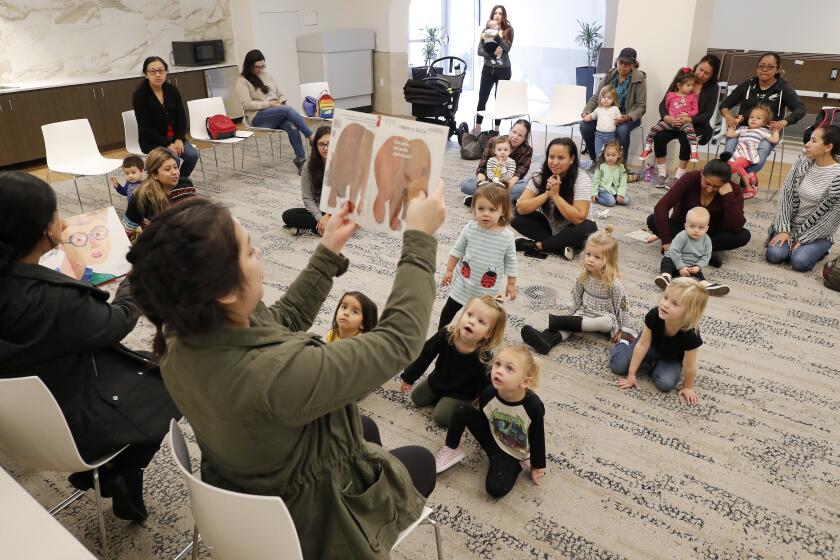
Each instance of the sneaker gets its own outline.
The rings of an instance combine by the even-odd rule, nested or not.
[[[671,280],[671,276],[667,273],[663,273],[654,278],[654,283],[662,290],[666,289]]]
[[[729,293],[730,289],[727,285],[716,283],[707,283],[706,287],[708,294],[714,296],[721,296],[725,295]]]
[[[691,154],[689,162],[695,163],[699,161],[699,153],[696,151],[692,151]]]
[[[551,350],[563,340],[561,332],[547,330],[543,331],[539,331],[533,327],[526,325],[520,331],[521,337],[524,343],[531,347],[537,352],[543,355],[547,355]]]
[[[465,196],[463,200],[463,202],[464,206],[469,207],[471,207],[473,196]]]
[[[548,253],[544,251],[541,251],[535,248],[531,248],[533,249],[528,249],[524,251],[523,256],[529,257],[543,260],[548,258]]]
[[[709,265],[718,268],[720,268],[722,264],[722,253],[719,251],[712,251],[709,262]]]
[[[646,147],[640,155],[639,158],[641,160],[647,160],[651,154],[652,152],[652,148],[650,148]]]
[[[563,256],[565,259],[570,261],[574,259],[574,250],[572,247],[566,246],[568,247],[565,247],[563,252]]]
[[[303,166],[307,159],[303,158],[294,158],[294,163],[297,169],[298,175],[301,175],[302,170]]]
[[[532,250],[536,249],[536,242],[533,240],[524,237],[522,238],[517,238],[515,241],[515,247],[517,251],[525,251]]]
[[[466,457],[460,445],[457,449],[452,449],[444,445],[438,451],[435,455],[436,473],[439,474],[450,468],[461,461]]]
[[[743,200],[747,200],[751,199],[755,197],[757,193],[756,187],[751,184],[745,187],[743,195]]]
[[[652,183],[654,187],[659,188],[664,188],[666,185],[667,180],[667,176],[663,175],[656,175],[656,177],[654,178]]]
[[[627,345],[631,344],[636,341],[637,338],[635,334],[629,331],[622,329],[620,338],[619,343],[627,344]]]

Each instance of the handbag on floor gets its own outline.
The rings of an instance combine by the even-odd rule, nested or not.
[[[830,289],[837,291],[840,291],[840,255],[838,257],[824,265],[823,270],[824,285]]]

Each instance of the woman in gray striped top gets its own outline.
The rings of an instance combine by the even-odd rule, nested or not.
[[[781,194],[778,214],[769,228],[766,255],[766,261],[776,264],[789,260],[793,269],[802,272],[810,270],[828,253],[833,243],[833,238],[840,224],[840,126],[825,126],[815,130],[805,148],[807,154],[795,163],[787,178]]]

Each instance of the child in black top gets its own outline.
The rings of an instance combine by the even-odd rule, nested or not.
[[[650,369],[650,375],[658,389],[666,392],[675,388],[684,372],[684,384],[678,395],[689,404],[696,404],[699,400],[693,388],[696,378],[698,349],[703,344],[698,327],[709,296],[706,287],[696,279],[688,277],[679,277],[672,280],[665,289],[658,306],[647,313],[642,334],[637,341],[624,335],[611,352],[610,367],[615,374],[628,376],[617,383],[621,389],[638,387],[636,376],[641,365]]]
[[[462,460],[464,454],[459,444],[465,428],[470,431],[488,456],[489,465],[485,483],[487,493],[495,498],[502,498],[512,489],[521,471],[530,463],[531,480],[538,485],[545,472],[546,460],[545,452],[544,419],[545,408],[541,400],[529,387],[537,388],[539,377],[539,368],[527,347],[523,345],[505,347],[498,353],[493,363],[491,375],[491,385],[484,390],[479,398],[479,411],[466,403],[461,404],[453,417],[448,430],[445,444],[436,454],[436,469],[439,474]]]
[[[442,328],[426,342],[419,357],[405,369],[402,375],[401,391],[405,393],[411,390],[411,399],[418,407],[435,406],[431,417],[439,425],[448,426],[455,409],[461,401],[473,402],[488,383],[488,362],[492,359],[493,353],[503,339],[506,316],[501,296],[484,296],[471,299],[464,308],[457,321],[447,327]],[[435,368],[425,380],[412,389],[415,382],[420,378],[431,363],[436,358]]]

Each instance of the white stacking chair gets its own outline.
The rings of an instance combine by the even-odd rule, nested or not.
[[[125,146],[126,152],[139,156],[145,160],[146,156],[143,152],[139,144],[139,129],[134,110],[122,112],[122,117],[124,128]],[[199,154],[199,162],[204,180],[204,185],[207,185],[206,174],[204,170],[203,163],[200,152],[197,147],[193,144]]]
[[[586,87],[574,85],[555,85],[553,89],[550,107],[544,115],[533,121],[545,125],[545,141],[544,150],[547,149],[548,127],[571,127],[571,137],[574,141],[574,125],[580,123],[582,109],[586,103]]]
[[[526,117],[530,120],[530,114],[528,100],[527,83],[520,81],[500,80],[497,85],[497,89],[494,108],[490,110],[486,110],[478,111],[478,114],[486,118],[491,118],[494,120],[502,120]]]
[[[72,175],[80,207],[83,213],[84,209],[78,188],[77,178],[82,176],[104,175],[107,192],[112,206],[113,202],[110,185],[108,179],[108,174],[121,166],[122,160],[103,157],[99,151],[91,126],[87,119],[77,119],[46,124],[41,127],[45,145],[47,165],[47,183],[50,179],[50,172]]]
[[[235,137],[216,140],[210,138],[206,128],[206,119],[217,114],[227,114],[222,97],[212,97],[193,100],[187,102],[190,123],[189,134],[193,139],[210,143],[213,147],[219,190],[221,190],[221,176],[219,170],[216,144],[230,144],[232,149],[232,164],[234,175],[236,174],[235,157],[235,149],[234,145],[254,136],[254,132],[237,130]],[[242,165],[244,171],[244,162],[245,152],[243,143],[242,152]],[[259,158],[259,147],[257,143],[257,150]]]
[[[65,418],[53,395],[38,376],[20,378],[0,379],[0,448],[21,465],[40,470],[70,473],[93,470],[94,489],[103,559],[109,557],[108,541],[105,528],[98,468],[118,455],[124,448],[90,463],[81,458]],[[54,516],[86,493],[80,489],[51,509],[49,513]]]
[[[192,548],[193,560],[197,557],[199,531],[214,560],[237,560],[241,558],[252,560],[302,560],[303,556],[293,519],[281,498],[274,496],[248,495],[217,488],[201,481],[192,472],[190,456],[182,431],[176,421],[172,420],[170,424],[170,446],[172,455],[179,469],[186,480],[191,500],[191,506],[196,526]],[[438,560],[443,558],[439,527],[429,515],[434,511],[426,506],[420,517],[400,534],[394,545],[394,549],[419,525],[428,524],[434,527]],[[179,560],[186,554],[186,550],[174,560]]]

